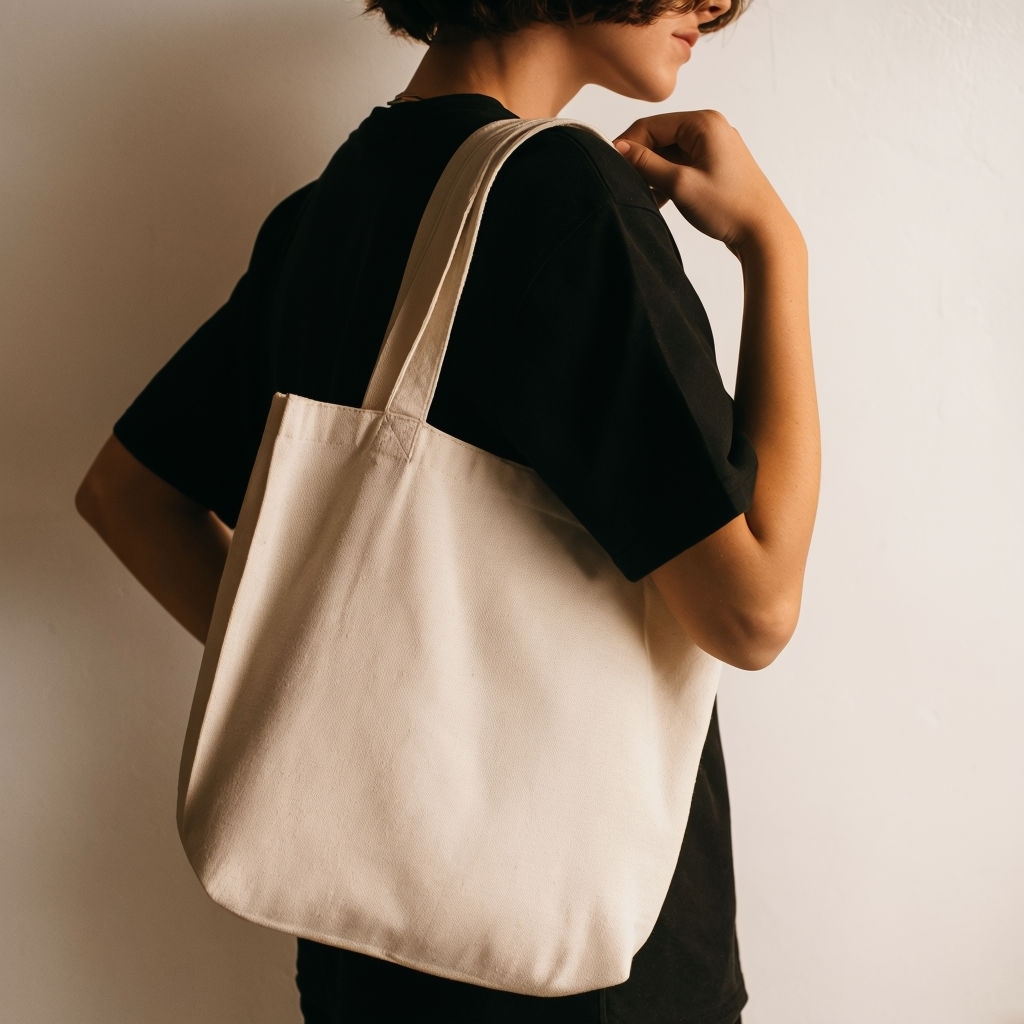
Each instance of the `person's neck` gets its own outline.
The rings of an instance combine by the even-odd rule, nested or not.
[[[567,30],[558,26],[541,24],[506,35],[468,39],[456,37],[434,41],[402,94],[423,99],[458,93],[473,93],[491,96],[512,112],[523,118],[554,117],[585,83],[576,70]]]

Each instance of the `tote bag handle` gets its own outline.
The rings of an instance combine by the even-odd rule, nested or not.
[[[490,188],[502,165],[519,146],[539,132],[555,126],[574,126],[598,134],[583,123],[565,119],[508,119],[490,123],[470,136],[457,150],[441,176],[420,222],[378,360],[361,407],[425,422],[434,395]]]

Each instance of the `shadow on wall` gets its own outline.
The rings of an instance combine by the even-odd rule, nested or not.
[[[174,627],[73,517],[73,490],[118,413],[173,350],[223,299],[243,268],[258,225],[275,202],[315,175],[369,107],[397,92],[417,52],[389,41],[376,23],[353,17],[358,5],[259,8],[236,5],[204,20],[170,6],[100,23],[89,7],[72,9],[60,22],[19,24],[4,176],[11,202],[0,230],[5,377],[16,382],[0,407],[0,469],[11,486],[2,511],[0,610],[10,629],[4,676],[12,690],[2,744],[10,785],[3,871],[17,882],[8,919],[11,1019],[137,1020],[152,1023],[211,1020],[279,1021],[297,1018],[290,940],[241,923],[209,904],[189,871],[173,831],[176,769],[199,649]]]

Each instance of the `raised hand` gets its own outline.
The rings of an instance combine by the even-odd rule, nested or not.
[[[712,110],[659,114],[638,120],[616,140],[616,148],[641,174],[659,198],[671,200],[689,222],[706,235],[723,241],[738,256],[749,246],[769,245],[779,234],[796,232],[796,224],[739,135],[722,114]]]

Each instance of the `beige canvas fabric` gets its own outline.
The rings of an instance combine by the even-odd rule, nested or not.
[[[484,986],[540,995],[567,994],[620,983],[654,924],[674,872],[720,667],[684,635],[649,582],[629,583],[584,528],[532,472],[447,435],[425,423],[490,183],[504,159],[529,136],[557,122],[500,121],[477,131],[454,155],[423,217],[387,337],[362,409],[339,407],[293,396],[276,396],[222,581],[183,753],[178,812],[180,836],[195,871],[212,897],[241,916],[274,928]]]

